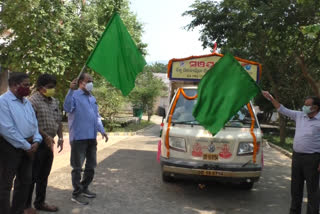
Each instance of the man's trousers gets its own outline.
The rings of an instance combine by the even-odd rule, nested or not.
[[[97,164],[97,143],[96,139],[90,139],[86,140],[72,141],[71,144],[71,165],[73,169],[71,173],[72,177],[72,183],[74,190],[72,194],[76,197],[84,190],[88,188],[89,184],[92,182],[94,175],[94,170]],[[82,167],[86,160],[85,167],[83,172],[83,176],[81,176],[82,172]]]
[[[25,151],[21,149],[17,149],[1,137],[0,138],[0,208],[1,214],[22,214],[24,209],[28,194],[29,189],[32,179],[32,161]],[[10,204],[10,197],[13,181],[14,179],[14,186],[13,197],[11,207]]]
[[[292,160],[292,164],[291,197],[292,201],[291,202],[290,214],[301,214],[301,208],[303,196],[304,182],[305,180],[306,182],[308,198],[307,210],[307,214],[319,214],[319,174],[318,169],[320,158],[320,154],[318,153],[309,154],[293,152]]]

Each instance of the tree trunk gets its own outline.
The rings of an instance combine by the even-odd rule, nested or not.
[[[151,111],[149,105],[147,105],[147,110],[148,122],[150,122],[152,114],[152,109],[151,107]]]
[[[280,114],[279,113],[279,118],[280,136],[280,143],[283,144],[285,143],[286,137],[286,128],[287,122],[285,117]],[[266,75],[268,79],[271,83],[272,87],[272,91],[273,91],[276,98],[279,101],[280,94],[278,90],[278,87],[276,83],[270,73],[266,72]]]
[[[8,88],[8,70],[2,69],[4,70],[0,70],[0,95],[6,92]]]
[[[297,60],[300,67],[303,75],[307,81],[308,81],[312,88],[312,89],[316,96],[320,98],[320,88],[318,86],[316,81],[311,76],[308,72],[308,69],[303,56],[299,56],[301,57],[296,57],[296,61]]]
[[[279,119],[280,133],[280,142],[281,144],[285,144],[286,138],[286,127],[287,121],[285,117],[281,115],[280,115]]]

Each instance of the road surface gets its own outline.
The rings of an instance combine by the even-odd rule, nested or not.
[[[207,183],[205,188],[201,189],[197,182],[187,181],[181,181],[173,183],[163,183],[160,174],[160,167],[156,160],[156,155],[159,130],[159,126],[154,126],[135,136],[123,137],[116,142],[111,140],[110,144],[105,144],[98,150],[98,164],[94,181],[91,186],[91,190],[97,193],[97,199],[92,199],[87,207],[75,204],[70,200],[72,188],[68,154],[64,154],[63,159],[58,157],[60,163],[64,163],[63,168],[55,166],[50,176],[47,196],[48,202],[60,207],[59,213],[89,214],[121,214],[162,213],[175,214],[239,214],[243,213],[262,214],[281,214],[288,213],[290,202],[290,168],[291,160],[272,148],[264,147],[265,161],[265,166],[260,180],[251,191],[237,189],[233,186],[219,183]],[[304,201],[303,210],[307,206]]]

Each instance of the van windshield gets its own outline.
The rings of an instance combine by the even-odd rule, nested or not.
[[[194,107],[198,99],[190,100],[187,99],[181,94],[177,102],[174,112],[172,116],[172,123],[175,124],[182,124],[199,125],[198,121],[196,121],[192,114],[193,110]],[[250,127],[251,125],[251,118],[250,114],[246,105],[241,109],[241,110],[228,121],[225,125],[227,127]],[[194,89],[184,89],[185,94],[188,96],[195,96],[198,90]]]

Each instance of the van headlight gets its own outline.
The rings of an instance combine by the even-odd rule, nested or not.
[[[169,142],[170,148],[177,151],[181,151],[185,152],[187,151],[186,148],[186,143],[184,138],[174,137],[169,137]]]
[[[238,153],[236,154],[241,155],[248,155],[253,154],[253,150],[254,146],[252,142],[240,142],[239,145],[238,149]]]

